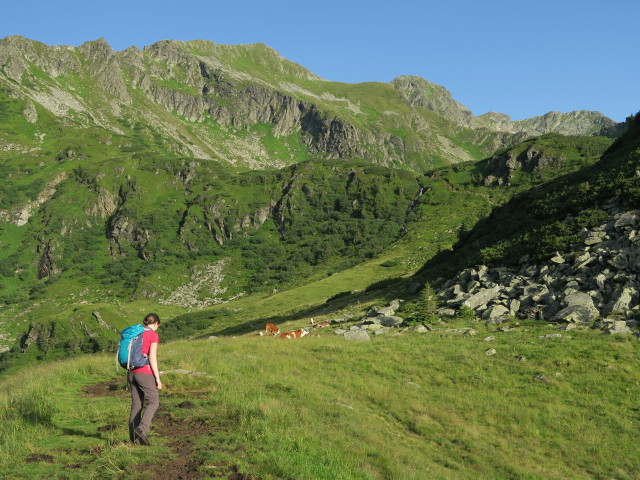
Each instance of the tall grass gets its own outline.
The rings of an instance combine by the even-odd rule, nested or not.
[[[5,388],[0,398],[0,465],[5,464],[28,449],[33,439],[51,432],[53,425],[53,418],[56,412],[57,408],[45,389],[28,380],[18,388]]]

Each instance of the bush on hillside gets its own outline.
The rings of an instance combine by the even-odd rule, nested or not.
[[[437,311],[439,304],[436,293],[431,284],[426,283],[420,292],[417,299],[412,302],[405,303],[402,308],[402,312],[405,316],[405,321],[410,324],[434,323],[440,320]]]

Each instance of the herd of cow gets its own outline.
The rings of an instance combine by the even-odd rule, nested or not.
[[[265,332],[259,332],[253,336],[261,336],[265,335],[272,336],[282,339],[293,339],[302,337],[309,334],[309,329],[302,328],[298,330],[281,333],[279,327],[272,323],[267,323],[265,326]],[[309,323],[314,328],[321,328],[329,326],[331,322],[330,321],[326,321],[318,323],[312,318]]]

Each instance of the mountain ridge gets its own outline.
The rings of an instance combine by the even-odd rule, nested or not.
[[[133,46],[117,52],[103,39],[85,42],[78,47],[50,46],[18,36],[0,39],[0,84],[11,96],[25,100],[28,118],[35,119],[39,105],[57,118],[84,128],[95,126],[120,135],[130,135],[123,123],[138,124],[146,136],[165,136],[165,149],[197,158],[216,159],[252,168],[287,165],[298,155],[366,158],[385,165],[401,165],[415,170],[427,165],[476,160],[498,148],[511,145],[529,136],[567,128],[565,124],[574,125],[571,134],[596,134],[604,127],[613,128],[616,123],[599,114],[589,117],[579,111],[537,121],[491,121],[485,117],[474,117],[468,109],[454,100],[446,89],[418,77],[399,77],[388,84],[376,82],[344,84],[323,79],[263,44],[231,46],[200,40],[187,41],[163,40],[140,49]],[[270,128],[275,142],[282,145],[282,157],[278,162],[263,149],[270,132],[254,132],[248,136],[237,134],[264,125]],[[284,137],[297,136],[299,145],[293,148]]]

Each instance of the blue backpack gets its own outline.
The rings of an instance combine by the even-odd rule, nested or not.
[[[117,361],[121,367],[129,371],[142,367],[150,363],[148,359],[142,352],[143,334],[145,327],[139,324],[128,327],[122,331],[117,356]]]

